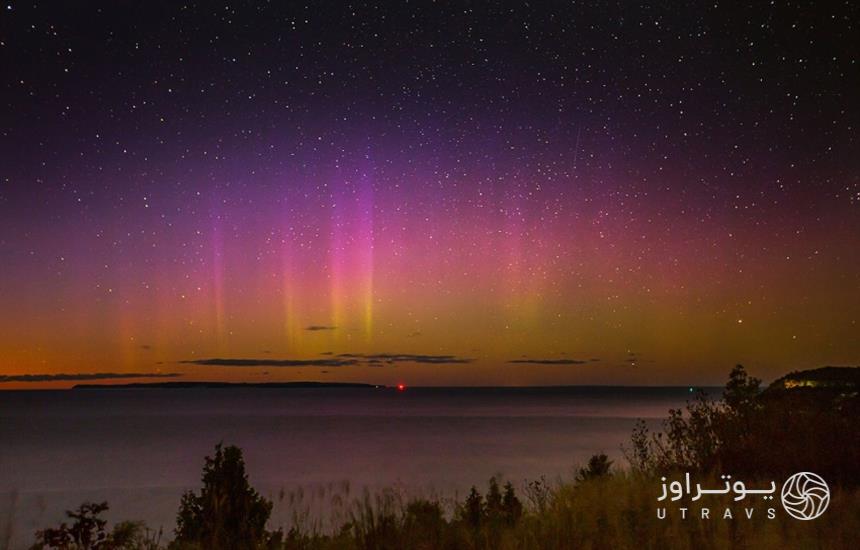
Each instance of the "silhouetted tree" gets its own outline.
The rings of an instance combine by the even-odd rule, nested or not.
[[[493,532],[506,525],[511,526],[517,523],[523,514],[523,505],[516,495],[513,485],[509,482],[501,488],[497,479],[493,476],[489,481],[487,494],[484,498],[474,486],[460,509],[460,518],[474,529],[488,528]]]
[[[159,548],[160,534],[146,530],[142,523],[130,522],[119,522],[110,533],[106,530],[107,520],[100,518],[101,514],[109,509],[107,502],[99,503],[83,503],[76,511],[66,511],[67,517],[73,521],[71,525],[64,522],[56,528],[50,528],[36,533],[37,541],[30,550],[43,550],[47,549],[60,550],[147,550]]]
[[[506,523],[513,526],[522,517],[523,511],[523,505],[515,493],[513,486],[510,482],[507,482],[504,487],[504,492],[502,500],[502,507]]]
[[[109,547],[108,534],[105,530],[107,521],[98,516],[109,508],[106,502],[100,503],[84,503],[75,511],[66,511],[67,518],[75,520],[70,526],[64,522],[58,528],[49,528],[36,533],[37,543],[31,548],[35,550],[46,548],[65,550],[73,548],[82,550],[101,549]]]
[[[589,460],[587,467],[580,468],[575,479],[578,482],[584,482],[589,480],[601,478],[609,476],[613,461],[609,460],[606,454],[594,454]]]
[[[216,447],[214,456],[205,458],[202,480],[203,487],[199,495],[189,491],[183,495],[177,518],[176,536],[173,548],[199,547],[208,550],[254,550],[266,546],[271,536],[266,532],[265,527],[272,511],[272,503],[258,494],[249,484],[241,449],[235,446],[222,447],[220,443]]]
[[[502,494],[497,480],[494,476],[489,479],[488,491],[485,498],[485,508],[484,512],[487,517],[491,519],[496,519],[501,517],[503,512],[502,499]]]
[[[483,498],[473,485],[461,511],[461,514],[463,518],[471,527],[476,528],[480,526],[484,512]]]
[[[731,372],[723,393],[723,400],[729,412],[738,415],[747,415],[760,407],[757,399],[761,391],[761,380],[753,377],[749,376],[743,366],[739,364],[733,368]]]

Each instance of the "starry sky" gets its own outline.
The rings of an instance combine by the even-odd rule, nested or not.
[[[860,9],[850,2],[562,3],[391,2],[383,3],[121,2],[54,3],[9,1],[0,14],[0,388],[66,387],[81,379],[112,382],[152,379],[263,381],[326,380],[443,385],[616,384],[720,384],[736,362],[767,380],[797,368],[860,363]]]

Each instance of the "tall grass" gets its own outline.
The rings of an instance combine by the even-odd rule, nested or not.
[[[824,515],[812,521],[800,521],[792,518],[783,511],[778,499],[766,501],[748,499],[744,502],[710,496],[696,503],[687,503],[687,517],[683,520],[677,505],[657,502],[661,484],[658,480],[621,471],[612,476],[578,482],[561,482],[545,488],[544,498],[526,498],[524,513],[515,523],[507,523],[490,517],[471,524],[462,515],[464,503],[426,499],[406,500],[393,491],[372,495],[365,493],[351,501],[348,520],[337,529],[327,531],[317,528],[325,522],[309,527],[289,525],[281,548],[294,550],[448,549],[498,550],[633,549],[637,550],[673,548],[697,550],[732,548],[778,549],[793,548],[825,549],[856,548],[860,531],[860,495],[858,491],[833,488],[830,507]],[[658,506],[667,508],[667,518],[659,519],[657,513]],[[709,508],[710,519],[701,519],[701,507]],[[768,507],[775,509],[775,519],[767,519]],[[733,519],[722,518],[727,508],[731,511]],[[754,509],[751,519],[746,518],[746,509]]]
[[[348,483],[280,493],[274,505],[285,522],[271,527],[282,529],[265,548],[273,550],[533,550],[688,549],[692,550],[731,549],[856,549],[860,538],[860,490],[831,487],[831,501],[826,513],[813,521],[798,521],[784,513],[777,497],[772,501],[749,498],[742,502],[710,495],[693,504],[685,499],[677,503],[657,502],[661,481],[620,469],[610,476],[550,483],[543,479],[522,485],[519,492],[523,502],[523,512],[512,522],[488,512],[484,498],[484,513],[476,522],[468,518],[465,499],[408,498],[397,487],[374,492],[353,490]],[[111,549],[154,550],[170,548],[160,543],[161,535],[138,525],[139,536],[131,537],[131,542]],[[0,524],[0,550],[11,550],[14,505]],[[667,507],[666,519],[658,519],[657,508]],[[709,508],[710,519],[701,519],[701,507]],[[683,520],[678,507],[688,507],[687,517]],[[775,519],[767,519],[768,507],[775,509]],[[767,482],[746,481],[751,486],[765,486]],[[747,507],[754,509],[751,520],[744,514]],[[731,511],[733,519],[722,519],[727,508]],[[707,486],[720,486],[715,480],[707,480]],[[183,549],[198,549],[193,545],[183,545]]]

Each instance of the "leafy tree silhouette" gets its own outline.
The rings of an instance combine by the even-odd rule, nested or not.
[[[83,550],[113,548],[105,528],[107,521],[98,516],[109,508],[106,502],[100,503],[84,503],[75,511],[66,511],[67,518],[74,520],[71,526],[63,522],[59,527],[46,529],[36,534],[38,542],[31,549],[53,548],[62,549],[79,548]]]
[[[123,549],[146,550],[158,550],[161,533],[148,531],[142,523],[125,521],[116,524],[111,532],[106,530],[107,521],[101,518],[101,514],[109,509],[107,502],[100,503],[83,503],[74,511],[67,511],[66,516],[73,521],[71,525],[64,522],[55,528],[50,528],[36,532],[36,543],[31,546],[29,550],[118,550]]]
[[[183,495],[177,518],[176,538],[171,548],[204,548],[208,550],[254,550],[268,546],[275,536],[267,532],[265,527],[272,510],[272,502],[262,497],[249,485],[241,449],[235,446],[224,447],[218,443],[213,457],[206,456],[202,477],[203,487],[199,495],[189,491]]]

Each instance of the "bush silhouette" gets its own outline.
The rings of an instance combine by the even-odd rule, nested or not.
[[[215,447],[214,456],[205,458],[202,480],[203,487],[199,495],[189,491],[183,495],[177,519],[176,537],[172,548],[204,548],[208,550],[253,550],[266,546],[273,536],[264,529],[272,511],[272,503],[258,494],[249,484],[241,449],[235,446],[222,447],[221,443]]]
[[[860,376],[857,369],[829,367],[787,375],[762,391],[760,379],[749,376],[740,364],[731,371],[721,400],[712,400],[702,391],[684,408],[670,410],[661,432],[652,435],[643,420],[638,422],[631,438],[632,448],[626,450],[626,457],[635,471],[660,475],[675,471],[707,473],[725,473],[764,478],[783,477],[799,471],[812,470],[830,481],[854,487],[860,484],[860,447],[856,419],[860,411],[860,398],[857,391],[858,384],[850,378]]]
[[[142,523],[132,522],[117,523],[111,532],[106,531],[107,520],[101,518],[101,514],[109,509],[107,502],[95,503],[86,502],[79,506],[76,511],[66,511],[66,516],[74,522],[70,525],[64,522],[55,528],[49,528],[36,533],[36,543],[31,546],[31,550],[156,550],[159,546],[161,533],[154,533],[146,529]]]
[[[443,539],[445,527],[447,526],[442,509],[438,502],[434,502],[427,500],[416,500],[408,503],[404,513],[402,531],[410,538],[416,541],[422,541],[422,548],[439,548]]]
[[[59,527],[46,529],[35,534],[38,541],[31,549],[36,550],[44,548],[52,548],[63,549],[72,548],[85,550],[111,548],[112,546],[105,528],[107,521],[101,518],[100,514],[107,510],[108,506],[106,502],[100,503],[84,503],[75,511],[66,511],[67,518],[74,520],[71,526],[63,522]]]

